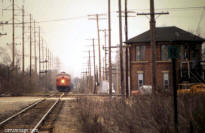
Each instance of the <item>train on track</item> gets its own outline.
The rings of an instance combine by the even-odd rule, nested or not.
[[[56,76],[56,87],[58,91],[63,92],[70,92],[72,88],[71,77],[70,75],[64,72],[62,72]]]

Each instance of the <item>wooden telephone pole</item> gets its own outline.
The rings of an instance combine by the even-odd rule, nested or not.
[[[156,23],[155,19],[154,4],[154,0],[150,0],[150,38],[151,42],[152,56],[152,84],[153,90],[156,90],[156,38],[155,31],[156,33],[155,28]]]
[[[25,69],[25,60],[24,55],[25,57],[25,51],[24,46],[25,40],[24,35],[25,31],[24,18],[24,6],[22,6],[22,70],[24,75]]]
[[[108,32],[109,38],[107,39],[109,39],[108,43],[109,49],[109,95],[112,96],[112,70],[111,55],[111,5],[109,4],[111,4],[110,0],[108,0]]]
[[[34,23],[34,54],[35,68],[35,72],[37,75],[37,53],[36,40],[36,29],[35,20]]]
[[[121,79],[120,77],[121,81],[121,94],[124,95],[124,76],[123,61],[123,57],[122,42],[122,22],[121,7],[121,0],[118,0],[119,12],[119,35],[120,49],[120,71],[121,77],[120,75]]]
[[[125,86],[126,90],[126,97],[128,98],[130,95],[129,85],[128,81],[129,83],[128,78],[129,74],[128,73],[128,47],[126,47],[125,50],[125,55],[126,53],[125,58],[126,58],[125,61],[126,61],[125,64],[125,73],[126,77],[125,75],[126,80],[125,78],[126,82],[126,88]],[[125,39],[126,43],[128,39],[128,17],[127,4],[127,0],[125,0]]]
[[[30,73],[29,73],[31,78],[32,75],[32,30],[31,21],[32,17],[31,19],[31,13],[30,16]]]
[[[39,27],[39,41],[38,39],[39,43],[39,75],[40,77],[41,67],[41,39],[40,35],[41,37],[40,30],[40,25]]]
[[[97,28],[98,39],[98,43],[99,57],[99,78],[100,82],[102,77],[101,76],[101,51],[100,38],[99,25],[99,21],[98,14],[96,14]]]
[[[93,73],[94,77],[93,75],[94,79],[94,94],[98,93],[97,92],[96,88],[97,90],[96,85],[96,72],[95,59],[95,39],[94,38],[92,39],[93,43],[93,58],[94,62],[93,60],[94,66],[94,75]]]
[[[15,11],[15,5],[14,0],[12,0],[12,65],[14,69],[15,63],[15,13],[14,15]]]
[[[99,30],[103,32],[104,32],[104,79],[107,80],[107,29],[102,29],[104,30]]]
[[[150,0],[150,13],[139,13],[136,15],[150,15],[150,39],[151,43],[150,41],[152,52],[152,88],[154,93],[155,93],[157,88],[155,87],[157,86],[156,83],[156,27],[155,14],[159,15],[168,14],[170,13],[167,12],[155,13],[154,8],[154,0]]]
[[[89,83],[88,81],[89,85],[89,89],[92,90],[92,87],[91,82],[92,84],[91,79],[91,61],[90,57],[91,59],[90,53],[90,49],[88,52],[89,56],[88,65],[88,73],[89,79],[88,77]]]

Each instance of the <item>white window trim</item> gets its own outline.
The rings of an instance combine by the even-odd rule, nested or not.
[[[143,75],[142,76],[142,85],[144,85],[144,72],[142,71],[137,71],[137,84],[138,90],[140,86],[139,83],[139,74]]]
[[[162,71],[163,75],[163,87],[165,90],[165,83],[164,80],[165,82],[164,78],[164,74],[168,74],[168,88],[166,88],[167,90],[169,88],[170,84],[170,76],[169,71]]]

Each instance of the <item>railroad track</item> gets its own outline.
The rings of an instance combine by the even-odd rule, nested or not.
[[[48,116],[60,102],[61,98],[63,97],[64,93],[54,100],[52,99],[43,99],[36,102],[29,106],[28,106],[20,111],[18,113],[14,114],[1,122],[0,123],[0,131],[1,133],[8,132],[13,132],[17,133],[21,132],[28,133],[30,132],[31,133],[39,132],[39,129],[43,122],[46,121],[46,120]]]

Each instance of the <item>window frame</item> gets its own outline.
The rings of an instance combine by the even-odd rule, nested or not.
[[[169,72],[163,72],[163,89],[169,89],[169,85],[170,85],[170,78],[169,78]],[[165,81],[166,81],[165,75],[167,74],[167,85],[166,85],[166,82]],[[167,86],[167,87],[166,87]]]
[[[142,72],[138,72],[137,75],[137,86],[139,90],[139,86],[140,87],[144,85],[144,73]],[[139,81],[141,80],[139,80],[140,78],[139,79],[140,75],[141,75],[142,79],[142,81],[141,86]]]
[[[144,61],[145,59],[145,57],[146,53],[145,55],[146,50],[146,46],[144,45],[139,45],[141,46],[137,45],[135,49],[135,60],[138,61]]]
[[[162,44],[161,46],[160,44],[160,60],[164,61],[168,61],[169,60],[168,53],[168,47],[169,45]],[[162,56],[166,54],[163,54],[164,51],[163,50],[163,46],[166,46],[166,52],[167,50],[166,57]],[[164,59],[163,60],[163,58],[164,58]]]

